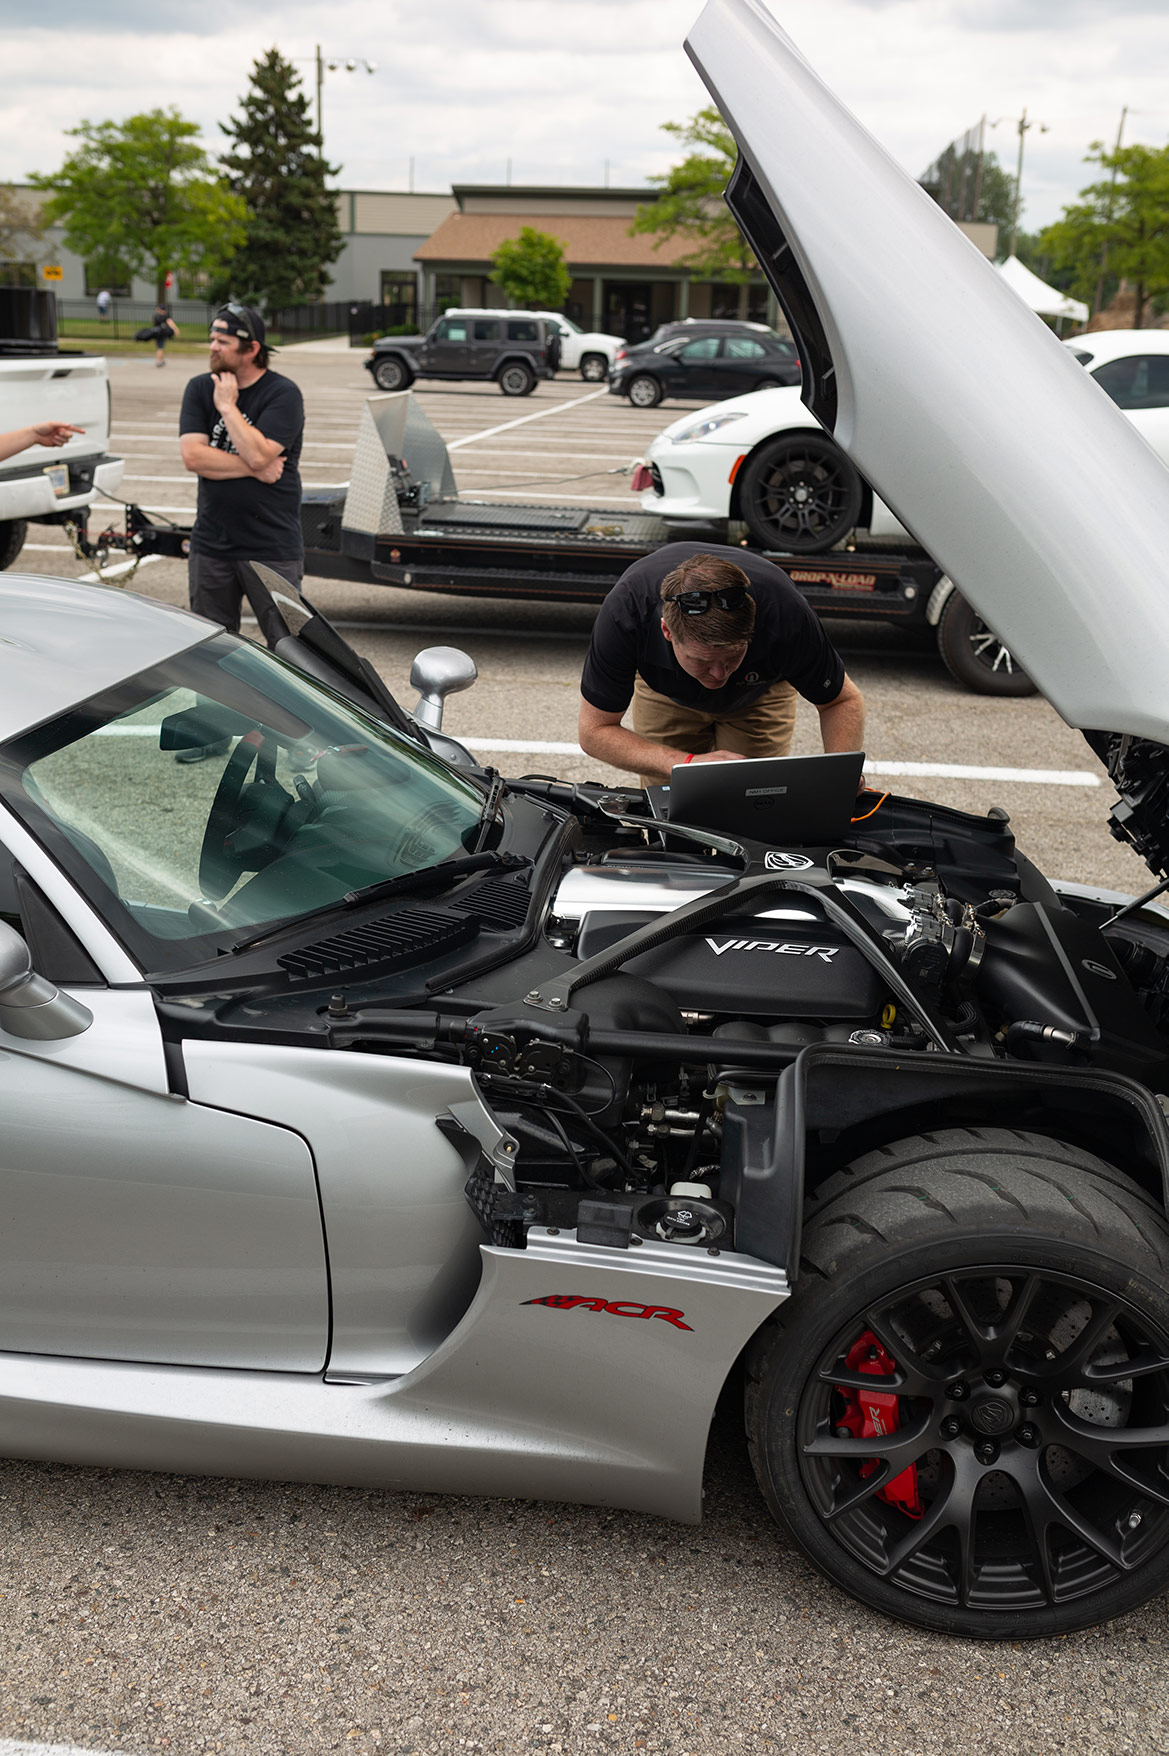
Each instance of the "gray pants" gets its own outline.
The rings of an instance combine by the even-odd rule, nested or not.
[[[269,646],[273,648],[287,630],[273,609],[268,595],[247,560],[203,554],[190,554],[188,562],[190,607],[195,612],[233,632],[239,632],[242,599],[246,596]],[[299,586],[304,572],[303,558],[264,563],[294,586]]]

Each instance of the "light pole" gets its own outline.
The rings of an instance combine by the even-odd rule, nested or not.
[[[334,71],[341,69],[351,72],[362,66],[370,76],[377,71],[377,63],[361,57],[323,57],[320,45],[315,45],[316,94],[318,133],[321,137],[323,145],[322,94],[325,70]]]
[[[1021,180],[1025,135],[1030,128],[1039,125],[1041,133],[1049,131],[1049,125],[1028,120],[1025,107],[1016,123],[1019,140],[1010,243],[1008,256],[1015,256],[1017,235],[1021,204]]]

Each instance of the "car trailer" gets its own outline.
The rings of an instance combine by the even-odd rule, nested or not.
[[[665,544],[708,533],[712,542],[726,539],[712,527],[682,528],[640,511],[480,502],[460,497],[445,440],[407,390],[368,398],[363,409],[350,480],[342,486],[307,490],[302,501],[306,576],[380,584],[437,593],[574,603],[599,603],[631,564]],[[1032,692],[1030,682],[933,561],[923,553],[901,553],[875,547],[835,550],[820,557],[760,550],[783,569],[819,615],[900,623],[922,631],[935,627],[943,658],[958,680],[983,694],[1015,695]],[[176,525],[160,525],[131,505],[124,531],[107,531],[92,542],[82,528],[75,532],[79,553],[99,562],[113,548],[136,554],[186,554],[190,532]]]

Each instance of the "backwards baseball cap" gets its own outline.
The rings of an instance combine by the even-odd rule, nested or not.
[[[261,314],[253,308],[234,302],[227,302],[216,311],[213,322],[224,324],[233,336],[244,342],[254,341],[265,346],[265,325]]]

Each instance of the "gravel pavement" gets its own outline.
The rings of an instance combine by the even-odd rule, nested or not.
[[[750,1476],[731,1392],[713,1424],[706,1519],[697,1529],[606,1510],[0,1463],[0,1737],[112,1751],[315,1756],[315,1752],[648,1752],[684,1756],[762,1751],[952,1753],[982,1743],[1006,1755],[1169,1752],[1165,1602],[1107,1628],[1037,1645],[976,1646],[918,1634],[869,1614],[814,1575],[770,1522]],[[456,736],[574,741],[579,668],[593,613],[587,607],[476,602],[316,581],[307,587],[408,702],[408,664],[419,646],[443,640],[466,646],[480,666],[480,684],[450,703],[446,725]],[[1085,745],[1042,701],[994,702],[962,692],[928,650],[906,653],[898,630],[845,628],[841,640],[851,672],[867,693],[871,758],[1102,773]],[[528,427],[462,446],[455,458],[460,485],[475,492],[526,479],[514,495],[629,503],[618,477],[555,485],[554,477],[626,463],[681,405],[641,413],[565,377],[517,406],[489,386],[423,387],[421,401],[447,439],[461,439],[549,404],[577,404]],[[1148,881],[1143,865],[1110,840],[1104,820],[1108,788],[933,779],[894,785],[978,810],[1004,804],[1023,847],[1051,874],[1133,890]],[[117,450],[132,460],[128,496],[178,512],[195,500],[179,461],[175,421],[189,363],[176,356],[162,374],[137,359],[111,360]],[[309,410],[305,481],[344,481],[367,379],[358,356],[288,352],[279,364],[303,385]],[[84,570],[53,532],[32,531],[21,567],[75,578]],[[496,757],[503,768],[583,778],[597,767],[579,756]],[[134,589],[183,603],[186,569],[164,561],[139,571]],[[803,714],[796,748],[815,748],[815,715]]]

